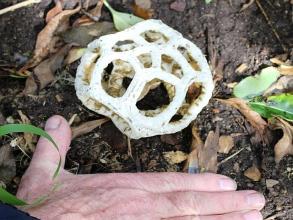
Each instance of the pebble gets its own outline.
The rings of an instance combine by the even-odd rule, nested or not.
[[[266,184],[267,188],[271,188],[276,185],[279,184],[279,181],[272,179],[266,179]]]
[[[186,5],[186,1],[184,0],[178,0],[174,1],[174,2],[170,4],[170,7],[173,11],[174,10],[178,12],[183,12],[185,9]]]

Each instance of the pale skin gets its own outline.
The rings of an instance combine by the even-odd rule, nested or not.
[[[67,219],[74,220],[86,219],[105,220],[109,219],[114,220],[158,220],[162,219],[177,220],[259,220],[263,219],[260,211],[264,206],[265,200],[262,195],[254,191],[236,191],[236,183],[231,179],[225,176],[213,174],[153,173],[140,173],[75,175],[62,169],[57,181],[61,184],[60,188],[54,192],[46,202],[34,208],[26,209],[30,214],[41,219]],[[47,140],[40,138],[30,165],[23,177],[18,191],[17,196],[28,201],[32,201],[39,196],[47,193],[52,185],[52,177],[59,160],[59,155]],[[71,141],[71,130],[66,120],[60,116],[53,116],[47,121],[45,129],[59,145],[62,161],[64,161]]]

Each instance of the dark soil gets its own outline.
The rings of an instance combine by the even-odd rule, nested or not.
[[[239,11],[246,0],[216,0],[207,6],[203,1],[186,0],[187,4],[184,12],[177,12],[170,9],[170,0],[153,0],[154,17],[162,20],[170,26],[176,29],[199,46],[206,55],[219,79],[214,92],[214,98],[226,98],[231,96],[231,90],[226,84],[240,80],[246,76],[254,74],[263,67],[270,65],[269,58],[287,52],[292,61],[293,31],[293,5],[287,0],[261,1],[264,8],[280,36],[281,43],[275,36],[271,28],[256,4],[254,4],[242,12]],[[286,156],[277,167],[274,161],[273,147],[281,133],[275,132],[269,145],[264,145],[254,138],[254,130],[238,111],[217,101],[212,99],[196,119],[195,124],[199,129],[203,141],[209,132],[219,126],[221,135],[230,135],[235,134],[235,146],[228,155],[219,155],[218,162],[244,147],[243,151],[220,166],[218,172],[229,176],[236,180],[240,189],[254,189],[263,193],[268,201],[263,213],[265,218],[276,215],[274,219],[293,220],[293,157]],[[188,153],[191,139],[191,132],[190,127],[173,135],[158,136],[131,141],[133,158],[127,154],[127,140],[112,123],[108,122],[90,133],[74,140],[66,162],[66,168],[75,173],[127,172],[174,171],[182,171],[183,164],[171,165],[163,157],[164,152],[175,150],[180,150]],[[76,97],[73,82],[75,75],[75,70],[71,68],[66,68],[59,71],[54,83],[40,92],[37,96],[22,96],[25,80],[0,76],[0,113],[6,118],[21,119],[17,111],[21,110],[31,121],[34,125],[43,127],[46,119],[55,114],[60,114],[69,120],[74,114],[78,114],[72,126],[78,125],[83,122],[102,117],[86,109]],[[36,5],[0,16],[0,64],[20,65],[32,54],[37,34],[44,27],[44,16],[50,6],[50,0],[45,0],[42,4]],[[19,149],[15,148],[13,152],[17,162],[17,171],[16,176],[8,186],[11,191],[15,192],[22,175],[29,163],[29,159],[23,155]],[[254,164],[260,168],[262,175],[261,181],[254,182],[244,176],[243,172]],[[115,8],[124,11],[131,11],[130,1],[112,1]],[[241,74],[235,72],[236,68],[244,62],[249,68]],[[278,180],[279,184],[270,189],[266,185],[266,179]],[[1,9],[18,1],[7,0],[0,3]],[[102,15],[103,20],[111,20],[109,13],[105,10]],[[12,138],[2,138],[2,144],[10,142]]]

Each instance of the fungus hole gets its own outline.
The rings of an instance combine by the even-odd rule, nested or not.
[[[152,117],[162,112],[172,101],[174,97],[175,93],[175,86],[158,79],[153,79],[153,80],[147,83],[144,88],[139,98],[139,100],[136,104],[137,108],[139,109],[141,113],[145,115],[145,116]]]
[[[185,47],[178,47],[178,51],[185,57],[187,61],[195,71],[201,71],[200,65],[199,64],[196,60],[191,54]]]
[[[196,105],[197,102],[203,92],[202,86],[201,83],[200,83],[194,82],[196,83],[191,84],[188,89],[185,97],[184,101],[181,106],[178,110],[176,114],[174,115],[170,121],[170,123],[174,123],[179,121],[187,114],[189,110],[192,105]]]
[[[118,41],[112,48],[113,51],[118,52],[128,51],[133,49],[139,46],[132,40],[124,40],[122,41]]]
[[[100,57],[99,49],[95,49],[93,54],[91,58],[90,59],[91,61],[86,64],[84,68],[84,72],[83,81],[88,85],[89,85],[92,77],[92,74],[94,70],[95,66],[97,62]]]
[[[165,54],[162,54],[161,57],[161,69],[174,75],[179,78],[182,78],[183,76],[183,72],[181,67],[172,57]]]
[[[102,76],[102,86],[103,88],[110,96],[115,97],[120,97],[124,95],[133,78],[135,74],[135,72],[132,66],[129,62],[121,60],[122,59],[117,59],[108,64],[108,65],[104,70]]]
[[[166,43],[169,41],[168,37],[167,37],[163,34],[159,32],[151,30],[144,32],[140,35],[148,42],[151,43],[161,44]]]
[[[149,53],[145,53],[140,55],[139,54],[138,58],[140,62],[144,67],[145,68],[150,68],[152,65],[152,59],[150,54]]]

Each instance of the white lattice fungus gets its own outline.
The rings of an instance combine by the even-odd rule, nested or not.
[[[75,84],[77,95],[84,105],[95,112],[109,117],[120,130],[131,138],[138,139],[138,138],[177,132],[187,127],[208,102],[212,95],[213,87],[212,75],[206,60],[199,48],[176,31],[158,20],[145,20],[119,33],[103,36],[89,44],[78,68]]]

